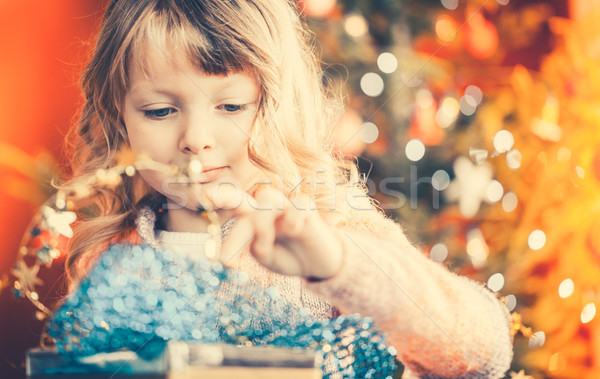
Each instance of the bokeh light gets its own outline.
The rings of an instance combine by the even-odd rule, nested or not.
[[[470,85],[466,87],[464,94],[471,97],[475,100],[476,105],[480,104],[483,98],[483,94],[480,88],[474,85]]]
[[[368,30],[368,26],[367,22],[364,17],[360,14],[354,13],[350,13],[346,18],[344,22],[344,29],[348,35],[356,38],[361,37],[367,34]]]
[[[517,299],[515,295],[510,294],[505,297],[505,305],[510,312],[512,312],[516,307],[517,303]]]
[[[528,238],[528,246],[533,250],[539,250],[544,247],[544,246],[546,242],[546,237],[545,233],[541,230],[538,229],[531,232]]]
[[[442,243],[438,243],[433,246],[432,247],[430,251],[430,259],[437,262],[442,262],[447,258],[448,254],[448,249],[446,245]]]
[[[489,253],[489,249],[486,242],[480,229],[474,228],[467,232],[467,244],[466,249],[469,256],[472,264],[475,268],[479,268],[484,266],[487,261],[487,257]]]
[[[503,287],[505,283],[505,281],[504,276],[500,273],[496,273],[492,275],[491,275],[488,280],[487,282],[487,286],[491,291],[496,292],[500,291]]]
[[[459,104],[461,113],[462,113],[467,116],[470,116],[474,114],[477,108],[477,103],[475,99],[471,96],[469,95],[465,95],[460,98]]]
[[[442,191],[449,187],[450,182],[450,178],[448,173],[444,170],[437,170],[432,176],[431,180],[433,188],[434,188],[439,191]]]
[[[393,73],[397,69],[398,65],[398,61],[396,57],[392,54],[388,52],[384,52],[379,55],[377,59],[377,63],[378,67],[382,72],[387,73]]]
[[[310,16],[314,17],[318,17],[322,18],[328,16],[334,9],[336,4],[336,0],[303,0],[303,12]]]
[[[416,139],[411,139],[406,145],[405,149],[405,153],[408,159],[414,162],[418,161],[424,157],[425,151],[425,146],[420,140]]]
[[[509,151],[513,147],[514,143],[514,138],[511,132],[504,130],[500,130],[494,135],[493,139],[493,143],[494,147],[498,153],[504,153]]]
[[[484,149],[478,148],[470,147],[469,152],[470,157],[474,159],[475,163],[479,164],[486,160],[488,156],[488,151]]]
[[[583,323],[587,323],[591,321],[595,317],[596,311],[596,307],[594,303],[587,303],[583,308],[581,314],[581,322]]]
[[[363,75],[360,81],[360,86],[362,90],[367,96],[374,97],[380,96],[384,89],[384,82],[380,75],[375,73],[371,72]]]
[[[374,123],[370,122],[365,122],[361,127],[359,131],[359,136],[361,140],[365,143],[370,144],[376,141],[379,135],[379,130],[378,128]]]
[[[495,180],[491,180],[486,189],[486,196],[487,200],[493,203],[498,202],[502,197],[504,193],[504,190],[502,185],[499,181]]]
[[[571,296],[574,291],[574,282],[569,278],[562,281],[559,286],[558,292],[560,297],[562,298],[566,298],[570,296]]]
[[[441,0],[441,2],[442,6],[449,10],[455,10],[458,6],[458,0]]]
[[[521,167],[522,160],[522,156],[519,150],[515,149],[514,149],[507,152],[506,157],[507,166],[512,170],[516,170]]]
[[[558,161],[562,162],[566,162],[570,160],[571,156],[571,150],[566,147],[561,147],[558,151],[557,153],[557,157]]]
[[[449,96],[444,98],[443,98],[436,114],[436,120],[442,128],[447,128],[453,125],[457,119],[460,112],[460,108],[459,103],[455,98]]]
[[[438,17],[435,26],[435,31],[438,38],[443,42],[448,42],[452,41],[455,37],[457,32],[457,26],[452,18],[444,15]]]
[[[546,337],[544,332],[542,331],[537,331],[539,332],[535,332],[528,342],[528,347],[531,349],[537,349],[542,347],[545,343],[545,339]]]
[[[515,210],[518,204],[518,199],[515,193],[511,192],[507,192],[504,196],[502,200],[502,208],[505,212],[509,213]]]

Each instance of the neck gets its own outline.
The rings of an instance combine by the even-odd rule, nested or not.
[[[166,224],[166,230],[174,232],[182,232],[203,233],[207,233],[207,228],[210,223],[204,212],[202,213],[186,208],[181,207],[168,201],[170,208],[167,213]],[[223,211],[217,210],[217,215],[218,213],[220,223],[223,224],[232,217],[231,211]]]

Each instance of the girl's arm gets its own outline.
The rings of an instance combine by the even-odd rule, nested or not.
[[[250,251],[258,262],[270,270],[287,275],[305,276],[307,289],[321,296],[344,313],[359,313],[373,318],[379,328],[386,332],[390,343],[397,349],[399,359],[413,372],[428,377],[472,377],[499,378],[508,370],[512,357],[512,343],[508,310],[488,290],[478,283],[451,273],[441,265],[430,260],[409,243],[399,226],[374,209],[357,211],[349,218],[355,224],[337,229],[329,225],[310,205],[306,199],[295,199],[295,203],[276,190],[264,190],[256,195],[256,205],[237,207],[235,214],[239,217],[223,249],[223,259],[250,240]]]
[[[451,273],[441,265],[428,259],[409,243],[400,229],[396,227],[396,237],[387,241],[354,229],[339,229],[343,241],[345,254],[342,268],[331,278],[321,281],[307,281],[307,288],[328,300],[343,313],[357,313],[372,317],[389,338],[389,342],[397,349],[399,359],[412,371],[422,376],[501,378],[509,368],[512,357],[512,338],[510,334],[510,316],[508,310],[483,285]]]

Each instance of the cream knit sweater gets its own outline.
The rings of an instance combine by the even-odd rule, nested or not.
[[[324,281],[310,282],[302,278],[281,275],[269,271],[256,262],[246,248],[227,264],[245,271],[258,282],[276,287],[285,300],[295,305],[307,308],[318,319],[331,318],[338,313],[356,313],[373,318],[380,329],[386,333],[388,340],[398,351],[398,358],[406,367],[404,378],[434,378],[445,377],[480,378],[501,378],[509,368],[512,357],[512,338],[510,334],[510,314],[491,292],[478,283],[451,273],[443,266],[430,260],[409,243],[399,226],[386,219],[384,228],[379,227],[377,237],[371,229],[349,225],[342,230],[345,246],[345,258],[342,269],[334,276]],[[208,234],[182,233],[159,231],[154,233],[154,213],[142,211],[138,219],[138,231],[143,242],[189,255],[201,254]]]

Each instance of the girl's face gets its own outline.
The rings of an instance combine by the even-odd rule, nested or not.
[[[249,74],[237,73],[226,76],[208,75],[196,68],[183,55],[148,46],[144,59],[146,63],[143,68],[134,62],[129,69],[130,84],[124,100],[123,115],[131,147],[136,153],[146,153],[153,160],[165,164],[182,166],[195,159],[202,164],[202,172],[194,181],[208,198],[214,199],[224,186],[231,185],[247,192],[259,176],[259,170],[248,159],[249,135],[256,118],[259,89],[256,79]],[[198,204],[190,185],[172,175],[152,170],[142,170],[141,175],[150,186],[167,197],[170,208],[195,210]]]

